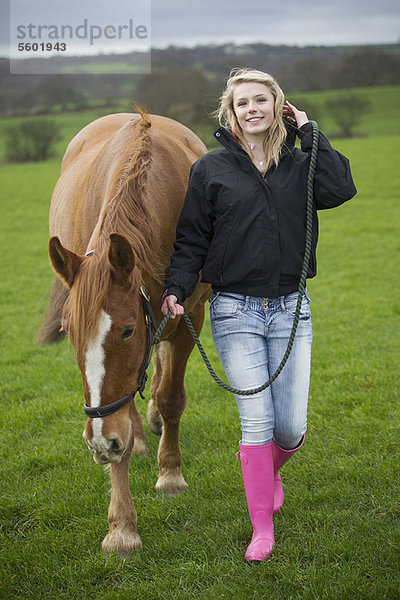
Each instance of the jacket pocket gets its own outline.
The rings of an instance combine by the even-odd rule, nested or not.
[[[223,272],[222,267],[227,249],[232,230],[232,226],[230,222],[226,223],[221,222],[216,224],[214,234],[207,255],[203,269],[203,281],[211,283],[219,287],[222,283]]]
[[[222,254],[219,267],[219,272],[220,282],[223,286],[224,282],[224,272],[229,243],[231,236],[233,228],[231,228],[229,232],[229,234],[226,241],[225,247]]]
[[[220,285],[225,286],[230,286],[238,283],[257,284],[265,281],[265,272],[264,247],[260,241],[264,238],[255,232],[249,234],[244,237],[239,237],[236,229],[232,228],[231,232],[226,245],[221,259],[220,270]]]

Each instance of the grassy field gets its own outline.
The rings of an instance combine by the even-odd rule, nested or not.
[[[400,309],[399,269],[400,243],[398,234],[400,177],[397,163],[398,139],[388,131],[382,114],[384,135],[335,142],[335,146],[350,158],[359,195],[341,208],[320,213],[319,276],[309,283],[314,325],[313,361],[307,442],[301,452],[284,468],[285,506],[275,518],[276,547],[270,560],[261,564],[247,564],[243,557],[251,531],[236,453],[240,430],[234,398],[214,385],[196,351],[190,359],[186,384],[190,402],[182,420],[181,441],[188,492],[175,498],[155,495],[157,438],[147,430],[148,455],[131,460],[131,488],[138,514],[138,529],[145,548],[125,561],[101,554],[100,543],[107,531],[109,473],[93,463],[81,437],[84,421],[81,379],[69,343],[37,349],[33,341],[41,300],[51,282],[47,253],[47,219],[49,199],[59,172],[59,161],[37,164],[1,166],[1,230],[0,393],[0,482],[0,599],[92,600],[181,599],[279,600],[400,599],[399,529],[399,385],[398,380]],[[201,338],[213,363],[217,362],[207,322]],[[138,407],[144,416],[145,402],[139,398]]]
[[[356,136],[369,136],[400,135],[400,120],[398,116],[398,109],[400,97],[400,86],[386,86],[388,87],[365,88],[356,88],[349,90],[328,91],[287,94],[287,99],[296,103],[299,108],[303,99],[317,107],[319,124],[322,131],[331,137],[338,130],[332,118],[324,106],[327,99],[344,95],[352,94],[366,98],[370,101],[371,112],[365,115],[361,123],[355,130]],[[67,144],[80,129],[97,118],[113,112],[130,112],[134,98],[122,100],[119,99],[115,108],[111,110],[100,106],[94,106],[82,112],[58,113],[47,118],[56,119],[61,128],[62,138],[55,146],[55,157],[61,159],[63,155]],[[10,124],[17,124],[26,117],[15,117],[11,118],[0,118],[0,164],[4,157],[4,131]],[[203,126],[194,130],[210,149],[217,146],[212,127],[209,129]],[[315,118],[311,113],[309,118]]]
[[[388,87],[364,88],[355,88],[348,90],[342,90],[334,91],[330,90],[304,93],[287,94],[288,99],[298,104],[299,108],[303,98],[318,107],[320,114],[318,118],[321,129],[326,132],[331,138],[338,129],[331,116],[325,107],[325,103],[328,99],[351,95],[366,99],[370,104],[370,111],[364,117],[361,122],[355,129],[355,134],[361,136],[400,135],[400,121],[398,117],[398,109],[400,97],[400,86],[386,86]],[[312,114],[308,116],[312,119]]]

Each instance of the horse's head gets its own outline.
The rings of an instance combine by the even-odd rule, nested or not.
[[[135,256],[129,241],[120,234],[111,233],[108,247],[94,252],[93,256],[81,256],[63,247],[57,237],[50,238],[49,250],[52,266],[70,290],[62,315],[62,325],[74,347],[76,358],[82,373],[86,407],[104,407],[137,390],[139,374],[147,352],[146,328],[140,293],[140,274],[135,262]],[[100,464],[119,463],[132,440],[132,424],[129,416],[131,401],[114,413],[100,418],[88,418],[83,435],[95,461]]]

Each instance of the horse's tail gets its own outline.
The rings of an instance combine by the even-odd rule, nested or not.
[[[60,331],[62,310],[69,293],[69,291],[63,284],[60,279],[56,278],[53,285],[48,306],[45,312],[38,332],[35,339],[38,345],[44,345],[59,342],[63,340],[65,336],[65,331]]]

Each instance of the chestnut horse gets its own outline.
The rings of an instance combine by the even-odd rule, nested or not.
[[[191,164],[206,152],[206,148],[196,135],[184,126],[168,118],[140,112],[109,115],[94,121],[77,134],[68,147],[62,163],[61,175],[53,193],[50,210],[50,261],[57,275],[47,313],[37,340],[41,343],[57,341],[65,332],[73,344],[77,362],[82,373],[86,407],[98,408],[100,418],[87,418],[83,436],[97,464],[110,464],[112,490],[108,515],[109,531],[103,542],[104,550],[125,553],[142,546],[136,531],[136,513],[129,488],[128,469],[131,453],[146,453],[143,425],[133,399],[149,352],[148,323],[150,318],[142,298],[150,296],[156,322],[160,322],[163,316],[160,311],[163,288],[163,274],[172,253],[176,227],[186,189]],[[150,430],[161,435],[158,453],[159,474],[156,491],[179,492],[187,487],[181,472],[181,452],[178,438],[179,424],[187,399],[184,386],[186,363],[194,345],[192,338],[183,319],[169,320],[155,353],[151,392],[146,417]],[[209,285],[199,283],[191,297],[185,302],[185,309],[199,334],[204,320],[204,303],[210,293]],[[123,406],[106,417],[102,410],[120,398],[125,399]]]

